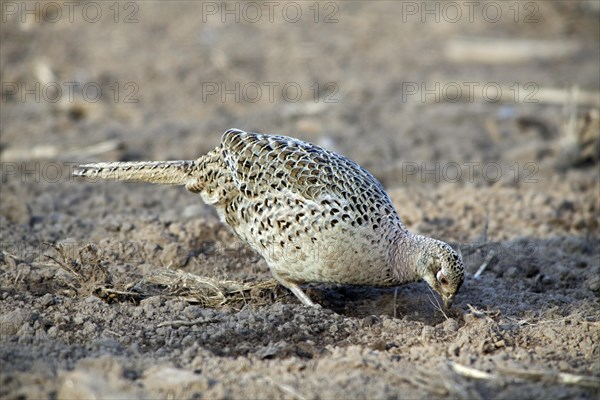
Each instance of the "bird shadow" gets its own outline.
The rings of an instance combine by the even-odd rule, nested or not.
[[[377,288],[366,286],[353,286],[341,285],[333,286],[321,285],[311,286],[306,289],[308,295],[323,307],[346,317],[363,318],[374,315],[380,316],[385,315],[395,318],[405,319],[411,321],[418,321],[428,325],[435,325],[445,320],[447,316],[442,313],[439,306],[441,302],[438,296],[433,294],[425,283],[419,282],[412,284],[389,288]]]

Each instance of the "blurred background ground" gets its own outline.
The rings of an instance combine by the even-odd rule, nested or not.
[[[597,398],[600,373],[599,119],[600,1],[447,2],[183,2],[2,2],[0,69],[2,85],[0,116],[1,201],[0,206],[0,395],[4,398],[157,398],[389,398],[406,397]],[[461,248],[469,273],[455,305],[463,313],[447,320],[432,304],[425,284],[408,285],[395,290],[317,286],[307,290],[325,309],[309,311],[281,288],[267,290],[241,304],[212,309],[166,294],[140,299],[99,297],[98,286],[124,289],[164,268],[221,279],[260,283],[270,278],[265,262],[244,248],[199,199],[179,188],[75,181],[68,175],[77,161],[193,159],[215,147],[225,129],[231,128],[290,135],[342,153],[370,170],[386,186],[403,220],[411,230],[446,240]],[[474,375],[455,366],[462,365],[490,375]],[[574,383],[566,374],[587,377]]]

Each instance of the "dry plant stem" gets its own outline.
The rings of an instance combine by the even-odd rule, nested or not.
[[[492,313],[479,310],[474,307],[470,304],[467,304],[467,305],[472,313],[474,315],[478,318],[484,318],[489,322],[493,322],[493,319],[489,317],[488,313],[489,314],[495,314],[497,313]]]
[[[565,373],[550,371],[532,371],[523,369],[507,368],[499,368],[496,374],[493,374],[470,367],[465,366],[451,361],[449,363],[451,369],[459,375],[474,379],[487,380],[496,379],[502,376],[515,377],[520,379],[536,381],[542,380],[554,383],[582,386],[586,387],[600,389],[600,382],[594,377]]]
[[[393,313],[393,317],[396,318],[397,318],[397,298],[398,288],[395,288],[394,293],[394,300]]]
[[[484,379],[488,380],[493,378],[493,375],[484,371],[469,367],[450,361],[449,364],[451,369],[458,374],[469,378],[478,379]]]
[[[478,279],[485,270],[490,264],[496,256],[496,251],[492,250],[487,254],[486,258],[473,277],[474,279]]]
[[[254,303],[260,303],[260,297],[254,294],[258,291],[275,289],[278,284],[273,280],[255,283],[245,283],[233,281],[221,281],[206,277],[202,277],[176,270],[165,269],[144,278],[136,286],[136,295],[145,297],[155,295],[168,295],[177,297],[189,302],[198,303],[211,308],[219,308],[232,303],[247,303],[249,299]],[[163,288],[157,291],[156,287]]]
[[[447,321],[449,318],[444,309],[435,295],[433,291],[429,286],[428,288],[432,295],[434,300],[433,301],[431,296],[427,296],[430,302],[434,307],[436,309],[444,316]]]
[[[593,388],[600,389],[600,381],[594,377],[551,371],[533,371],[520,369],[504,368],[499,368],[499,372],[504,375],[512,376],[523,379],[530,380],[542,380],[571,385],[575,385]]]
[[[301,400],[306,400],[306,397],[301,394],[295,389],[292,386],[274,381],[274,379],[269,377],[268,380],[279,389],[284,393],[290,396],[294,399]]]
[[[489,220],[489,212],[486,210],[483,228],[482,237],[482,243],[485,244],[488,242],[488,238]]]
[[[60,260],[50,255],[46,254],[44,256],[49,259],[55,262],[59,266],[75,276],[81,280],[82,278],[81,274],[76,271],[70,264],[70,258],[65,252],[63,247],[59,245],[54,244],[45,242],[44,245],[48,245],[52,248],[61,256],[62,260]]]
[[[535,59],[544,59],[549,60],[564,59],[579,51],[582,45],[579,41],[562,39],[545,40],[489,38],[485,37],[470,37],[457,36],[450,39],[444,49],[446,57],[450,60],[457,62],[464,62],[490,64],[509,64],[530,62]]]
[[[111,288],[101,288],[102,291],[108,295],[115,295],[130,296],[134,296],[138,298],[139,294],[135,292],[119,290]]]
[[[172,327],[191,326],[212,323],[221,322],[221,320],[216,318],[208,319],[203,318],[199,318],[191,321],[177,320],[164,322],[157,325],[157,327],[172,326]]]

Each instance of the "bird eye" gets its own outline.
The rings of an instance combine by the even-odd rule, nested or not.
[[[436,275],[438,282],[445,286],[446,285],[449,283],[447,278],[445,274],[440,270]]]

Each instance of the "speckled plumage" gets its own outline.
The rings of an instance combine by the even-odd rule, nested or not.
[[[297,285],[314,282],[380,286],[391,286],[423,279],[442,296],[448,307],[463,281],[464,269],[461,257],[447,244],[434,239],[410,233],[403,225],[382,185],[367,171],[347,158],[317,146],[288,137],[257,134],[236,130],[229,130],[223,134],[221,145],[195,161],[142,162],[122,162],[87,164],[79,166],[74,173],[78,176],[96,176],[107,179],[183,185],[189,190],[200,194],[205,203],[215,206],[221,219],[246,243],[265,258],[274,277],[297,296],[305,305],[315,305]]]

